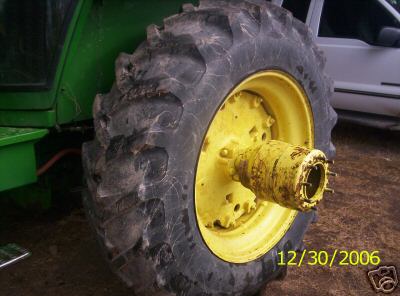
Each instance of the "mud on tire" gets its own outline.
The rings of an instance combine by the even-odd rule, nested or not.
[[[306,26],[285,10],[264,1],[250,0],[244,1],[202,0],[198,8],[188,4],[183,6],[183,12],[166,19],[162,28],[152,25],[148,27],[147,39],[132,55],[121,54],[116,63],[116,81],[110,93],[96,97],[93,109],[96,132],[95,140],[84,145],[83,156],[88,192],[84,198],[89,219],[111,268],[139,295],[253,295],[267,282],[278,276],[283,270],[277,264],[277,253],[282,250],[293,250],[299,246],[313,214],[299,214],[290,229],[277,245],[263,257],[246,264],[233,264],[222,261],[211,253],[203,241],[197,225],[194,207],[195,170],[204,135],[213,116],[230,90],[250,74],[267,69],[279,69],[289,73],[303,86],[312,107],[315,129],[315,147],[333,157],[334,149],[330,139],[331,130],[336,122],[336,115],[329,103],[333,85],[323,72],[325,61]]]

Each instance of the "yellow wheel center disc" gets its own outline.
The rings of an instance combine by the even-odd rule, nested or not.
[[[314,145],[313,115],[307,98],[301,86],[287,73],[275,70],[256,73],[237,85],[227,97],[213,119],[204,140],[198,163],[196,176],[195,199],[196,214],[199,227],[204,240],[211,251],[220,258],[226,261],[234,263],[245,263],[260,257],[269,251],[285,234],[293,222],[298,212],[281,206],[276,203],[257,198],[253,192],[242,185],[232,165],[235,154],[239,151],[258,146],[271,140],[276,140],[311,149]]]

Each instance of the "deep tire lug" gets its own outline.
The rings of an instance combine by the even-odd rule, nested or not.
[[[300,243],[298,247],[297,246],[296,252],[303,252],[306,248],[304,241],[300,242]]]

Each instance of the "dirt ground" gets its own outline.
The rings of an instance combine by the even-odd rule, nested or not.
[[[306,250],[325,250],[331,254],[336,250],[378,251],[384,265],[396,265],[400,273],[400,133],[383,131],[340,124],[334,131],[334,139],[337,149],[337,156],[334,170],[340,174],[332,186],[337,192],[333,195],[327,195],[320,208],[318,220],[310,229],[305,239]],[[24,295],[28,296],[39,295],[48,296],[52,295],[97,296],[108,295],[117,296],[134,295],[132,291],[126,288],[111,273],[102,261],[94,239],[89,230],[83,212],[79,207],[70,212],[62,214],[53,212],[28,216],[17,212],[0,218],[0,244],[15,242],[31,250],[33,254],[29,259],[0,271],[0,296]],[[332,268],[311,266],[290,267],[285,280],[272,282],[261,292],[261,296],[274,295],[375,295],[368,280],[366,272],[373,266],[339,266],[335,264]],[[399,286],[392,295],[400,295]]]

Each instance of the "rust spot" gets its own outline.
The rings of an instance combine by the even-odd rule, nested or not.
[[[210,141],[209,143],[209,139],[210,138],[206,137],[203,144],[202,149],[203,152],[206,152],[208,147],[209,147]]]
[[[293,150],[295,151],[290,154],[292,155],[290,155],[292,160],[293,160],[297,157],[303,154],[308,152],[308,150],[304,148],[300,147],[297,147]]]
[[[238,171],[239,177],[241,181],[244,185],[248,186],[250,180],[249,179],[246,173],[246,172],[248,165],[248,161],[246,160],[242,160],[241,162],[240,160]]]

